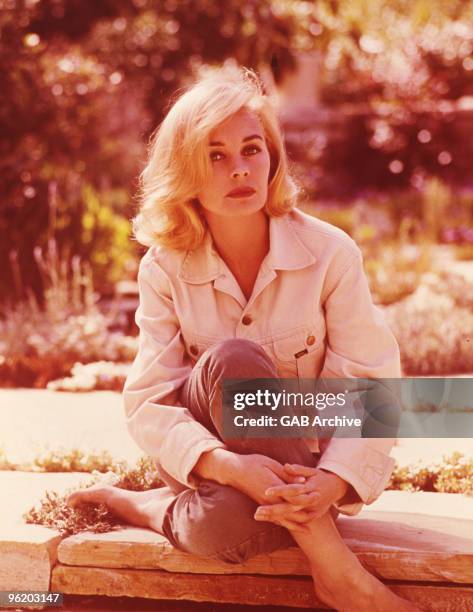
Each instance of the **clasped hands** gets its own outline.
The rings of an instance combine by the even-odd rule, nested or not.
[[[265,496],[268,501],[268,505],[259,505],[253,517],[257,520],[273,522],[290,530],[305,533],[309,532],[307,523],[329,511],[331,505],[343,497],[348,489],[348,483],[337,475],[319,468],[285,463],[284,468],[286,484],[272,486],[266,489]]]

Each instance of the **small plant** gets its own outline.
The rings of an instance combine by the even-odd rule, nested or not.
[[[433,242],[437,242],[440,237],[440,233],[442,220],[447,217],[447,213],[451,205],[452,195],[450,188],[442,181],[436,177],[429,177],[425,182],[423,191],[422,214],[423,221],[425,225],[425,234],[427,238]]]
[[[83,452],[78,449],[67,450],[63,449],[58,449],[54,450],[48,450],[36,457],[33,462],[33,468],[35,471],[50,472],[105,472],[119,468],[119,463],[114,460],[108,451],[103,451],[97,454],[93,453],[86,456]]]
[[[66,496],[73,491],[71,489],[63,496],[53,491],[47,491],[38,508],[32,508],[22,516],[26,523],[39,524],[59,531],[62,536],[67,536],[86,531],[97,533],[108,532],[122,527],[123,525],[117,517],[103,504],[93,504],[89,503],[81,504],[80,508],[72,508],[66,504]]]
[[[64,536],[70,535],[84,531],[91,531],[97,533],[106,532],[123,527],[123,521],[107,508],[106,504],[83,503],[73,508],[65,504],[68,495],[79,488],[87,488],[98,482],[107,482],[116,487],[134,491],[144,491],[160,487],[164,485],[157,475],[156,467],[153,460],[148,457],[141,457],[135,467],[130,468],[125,462],[111,462],[110,468],[105,476],[94,469],[95,478],[88,482],[67,490],[65,494],[61,495],[54,491],[47,491],[40,503],[38,508],[34,507],[22,515],[26,523],[40,524],[57,530]]]
[[[40,306],[31,289],[25,288],[27,299],[5,307],[0,320],[0,378],[12,387],[20,386],[44,388],[49,381],[67,376],[76,362],[85,363],[102,360],[123,362],[132,361],[136,353],[136,340],[131,341],[121,333],[108,331],[113,324],[113,316],[105,316],[97,306],[97,296],[94,292],[91,269],[87,262],[82,262],[78,256],[73,256],[70,261],[58,254],[55,239],[48,241],[48,249],[45,256],[40,246],[35,248],[34,255],[44,284],[44,304]]]
[[[421,281],[422,277],[430,268],[430,245],[424,242],[419,245],[412,245],[396,243],[374,244],[365,248],[364,260],[365,268],[374,302],[381,305],[389,305],[397,302],[414,293]]]
[[[458,493],[473,496],[473,457],[468,459],[461,452],[455,452],[448,456],[443,456],[442,462],[425,465],[421,461],[412,465],[395,468],[391,476],[387,489],[392,490],[423,491],[450,493]]]

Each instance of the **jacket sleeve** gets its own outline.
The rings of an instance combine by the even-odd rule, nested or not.
[[[144,452],[155,459],[170,476],[187,487],[195,488],[197,480],[190,474],[201,454],[225,445],[202,425],[194,419],[190,411],[179,402],[179,390],[193,370],[182,341],[179,322],[174,309],[169,280],[157,262],[150,258],[148,252],[141,260],[138,274],[139,304],[135,317],[139,330],[139,344],[138,351],[124,385],[123,398],[127,427],[133,439]]]
[[[398,344],[381,311],[372,301],[360,250],[356,245],[356,251],[342,266],[325,301],[325,314],[328,338],[325,361],[319,378],[354,378],[371,379],[377,387],[370,397],[383,404],[396,420],[401,411],[395,380],[374,382],[378,379],[399,379],[401,375],[400,357]],[[319,445],[322,455],[317,467],[335,473],[349,483],[350,487],[346,495],[334,505],[342,513],[350,515],[358,514],[363,504],[370,504],[378,498],[386,487],[396,462],[389,454],[397,438],[379,437],[361,438],[361,427],[356,437],[345,438],[333,436],[327,440],[321,440]],[[357,391],[348,393],[354,398],[359,398],[359,386]]]

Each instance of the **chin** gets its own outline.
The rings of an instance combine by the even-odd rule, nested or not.
[[[232,207],[232,209],[227,209],[224,216],[237,217],[244,217],[254,215],[264,210],[264,204],[263,206],[255,207],[256,206],[248,207],[240,206]]]

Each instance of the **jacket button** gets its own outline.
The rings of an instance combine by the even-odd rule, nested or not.
[[[251,324],[252,323],[252,319],[250,315],[244,315],[241,322],[242,322],[242,324],[246,326]]]
[[[190,345],[189,349],[190,351],[193,355],[197,355],[198,353],[198,348],[194,345]]]
[[[316,340],[315,336],[311,335],[309,335],[306,340],[306,342],[308,345],[312,345],[314,344]]]

